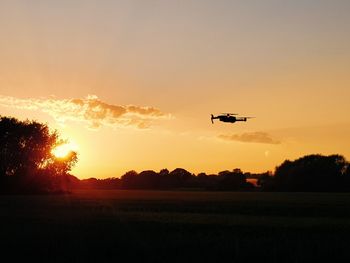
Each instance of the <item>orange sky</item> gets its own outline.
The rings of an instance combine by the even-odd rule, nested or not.
[[[286,159],[294,159],[306,154],[317,153],[328,154],[339,153],[350,159],[350,105],[348,101],[350,94],[350,2],[346,1],[223,1],[134,1],[33,1],[0,1],[0,114],[24,119],[35,119],[59,130],[63,138],[68,138],[78,146],[79,162],[72,172],[80,178],[97,177],[117,177],[129,170],[141,170],[183,167],[194,173],[203,172],[210,173],[228,169],[240,168],[245,171],[260,172],[272,169]],[[210,113],[235,112],[256,118],[243,123],[230,124],[218,122],[211,124]]]

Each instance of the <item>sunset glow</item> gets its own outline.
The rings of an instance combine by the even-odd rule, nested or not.
[[[78,146],[74,143],[70,142],[70,143],[63,144],[58,146],[52,150],[52,154],[57,158],[64,158],[68,156],[72,151],[78,151]]]
[[[194,173],[216,173],[223,170],[239,168],[244,171],[257,172],[273,171],[277,165],[287,159],[294,159],[310,153],[330,154],[339,153],[350,159],[350,105],[348,101],[350,94],[350,1],[271,1],[214,1],[202,0],[180,1],[91,1],[34,1],[29,4],[25,1],[1,1],[0,6],[0,76],[0,115],[40,121],[59,131],[62,136],[79,144],[79,161],[71,172],[80,178],[120,177],[129,170],[154,170],[184,168]],[[210,115],[230,112],[256,117],[246,122],[234,123],[211,122]],[[55,149],[55,156],[61,158],[74,148],[68,145]]]

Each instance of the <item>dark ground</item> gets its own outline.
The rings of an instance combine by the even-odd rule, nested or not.
[[[223,262],[247,262],[253,260],[265,262],[314,262],[319,261],[350,262],[350,194],[322,193],[278,193],[155,191],[108,190],[104,191],[81,191],[68,195],[24,195],[0,196],[0,256],[12,258],[1,262],[28,261],[32,259],[38,262],[122,262],[140,259],[144,262],[196,262],[200,261]]]

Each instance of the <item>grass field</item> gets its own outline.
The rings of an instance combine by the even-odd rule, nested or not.
[[[34,259],[39,262],[122,262],[126,259],[153,262],[187,262],[191,261],[234,262],[244,262],[255,260],[266,262],[310,262],[324,260],[335,262],[350,262],[350,194],[322,193],[267,193],[233,192],[165,191],[133,191],[129,190],[97,191],[80,191],[67,195],[54,195],[0,196],[1,238],[0,244],[2,256],[10,256],[13,260]]]

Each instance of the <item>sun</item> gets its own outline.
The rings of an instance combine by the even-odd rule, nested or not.
[[[56,147],[52,150],[52,154],[57,158],[64,158],[68,156],[72,151],[77,151],[77,147],[78,148],[76,144],[72,142],[67,143],[63,144],[62,144]]]

